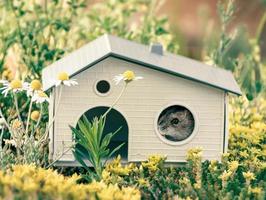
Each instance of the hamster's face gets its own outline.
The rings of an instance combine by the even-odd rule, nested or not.
[[[167,139],[173,141],[181,141],[185,139],[190,136],[190,135],[193,131],[194,127],[194,119],[192,115],[186,108],[177,106],[172,106],[167,109],[160,114],[158,121],[158,129],[161,135],[165,137]]]

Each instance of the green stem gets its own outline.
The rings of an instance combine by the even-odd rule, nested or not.
[[[257,41],[260,36],[263,30],[264,25],[266,22],[266,12],[265,12],[259,23],[258,29],[257,30],[256,35]]]
[[[42,138],[41,137],[40,141],[41,143],[43,139],[46,140],[48,136],[49,131],[54,122],[58,112],[60,101],[61,99],[63,86],[61,84],[59,87],[59,92],[58,97],[57,104],[55,108],[56,108],[54,115],[52,119],[49,123]]]
[[[69,151],[73,149],[73,147],[77,144],[75,144],[71,146],[64,151],[62,153],[59,157],[58,155],[58,158],[57,158],[46,167],[46,169],[51,168],[49,167],[53,166],[54,162],[55,163],[61,158]]]
[[[2,146],[3,138],[4,132],[4,128],[3,126],[1,130],[0,141],[0,158],[2,161],[2,156],[3,154],[2,149],[3,151]]]
[[[13,92],[15,106],[17,113],[18,117],[22,124],[23,124],[19,109],[18,104],[17,95]]]
[[[42,104],[40,106],[40,115],[36,124],[32,131],[31,135],[34,135],[41,121],[43,109]]]
[[[3,114],[1,107],[0,108],[0,116],[4,121],[5,126],[7,127],[10,133],[11,133],[11,128],[7,122]]]
[[[28,134],[28,130],[30,119],[31,112],[32,108],[32,103],[33,105],[32,97],[30,103],[30,104],[28,112],[27,120],[26,127],[26,132],[24,133]]]
[[[124,92],[128,84],[127,82],[124,87],[122,89],[119,95],[115,101],[114,102],[109,108],[102,116],[104,119],[106,116],[113,108],[117,103],[122,96],[122,95]]]

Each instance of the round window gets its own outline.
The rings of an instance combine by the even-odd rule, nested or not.
[[[194,130],[195,126],[195,120],[193,114],[186,107],[178,105],[173,105],[164,109],[160,114],[157,121],[157,126],[158,132],[161,138],[166,139],[166,141],[173,142],[177,142],[185,140],[189,137],[190,137]]]
[[[109,82],[105,80],[101,80],[97,82],[96,85],[96,91],[101,94],[105,94],[109,92],[110,91],[110,87],[111,87]]]

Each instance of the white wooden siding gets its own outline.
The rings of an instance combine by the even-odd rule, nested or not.
[[[112,80],[115,75],[122,73],[126,70],[133,70],[137,76],[143,76],[144,79],[130,83],[122,97],[115,107],[126,119],[129,127],[129,140],[128,157],[129,161],[138,161],[145,160],[149,155],[156,154],[168,155],[168,161],[172,162],[177,161],[184,162],[186,155],[186,151],[190,148],[198,146],[202,147],[204,150],[203,154],[205,159],[219,159],[223,147],[224,113],[224,91],[192,81],[174,76],[114,58],[110,57],[75,76],[79,84],[78,86],[68,87],[64,87],[59,107],[54,129],[54,148],[54,158],[67,148],[72,144],[72,137],[69,125],[75,126],[80,116],[89,109],[98,106],[110,106],[118,96],[123,86],[123,82],[116,86]],[[189,105],[196,115],[198,120],[196,123],[198,131],[192,139],[186,144],[179,146],[175,146],[169,145],[160,140],[155,131],[155,118],[163,107],[176,102],[182,104]],[[95,93],[94,88],[95,81],[103,79],[109,80],[111,84],[111,93],[107,96],[99,96]],[[69,152],[60,159],[66,161],[74,160],[72,153]]]

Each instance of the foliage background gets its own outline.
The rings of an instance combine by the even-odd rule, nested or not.
[[[145,198],[174,198],[178,196],[184,198],[219,198],[230,199],[235,196],[239,198],[264,199],[266,186],[265,181],[266,167],[265,163],[266,149],[265,126],[266,114],[265,91],[265,28],[265,1],[236,1],[236,5],[230,0],[221,2],[216,13],[217,1],[208,1],[207,5],[198,0],[192,10],[191,6],[181,9],[184,2],[180,0],[174,1],[144,0],[108,0],[104,1],[62,0],[6,0],[0,2],[0,77],[9,80],[16,78],[27,80],[34,79],[39,79],[43,68],[66,54],[105,33],[109,33],[145,44],[153,42],[161,42],[168,51],[198,59],[216,67],[222,67],[233,72],[244,93],[243,98],[232,97],[230,101],[230,141],[228,154],[224,155],[221,164],[214,161],[201,162],[201,150],[197,149],[188,152],[188,164],[182,168],[163,168],[164,158],[153,156],[148,161],[136,166],[132,165],[122,166],[118,159],[106,167],[102,174],[104,184],[116,184],[120,187],[137,187]],[[10,190],[13,180],[5,182],[3,177],[15,175],[11,171],[0,172],[0,197],[3,192],[2,188],[13,191],[10,195],[24,195],[23,184]],[[0,105],[11,123],[16,117],[10,95],[6,98],[0,97]],[[16,156],[7,151],[3,159],[1,159],[1,167],[20,163]],[[29,102],[25,95],[20,95],[19,105],[24,121],[29,106]],[[26,180],[33,181],[20,175],[25,174],[28,170],[39,171],[34,167],[26,167],[19,171],[17,181]],[[257,8],[248,15],[248,20],[241,21],[241,12],[247,15],[248,11],[243,9],[243,5]],[[43,120],[43,127],[47,121],[47,112],[46,108]],[[117,188],[106,189],[110,192],[121,190]],[[38,157],[47,149],[39,149]],[[10,134],[6,132],[3,138],[8,138]],[[178,13],[170,14],[177,7]],[[47,162],[47,157],[40,158]],[[199,25],[195,27],[195,20]],[[41,173],[50,173],[41,170]],[[191,20],[185,20],[191,16]],[[189,34],[189,27],[192,27]]]

